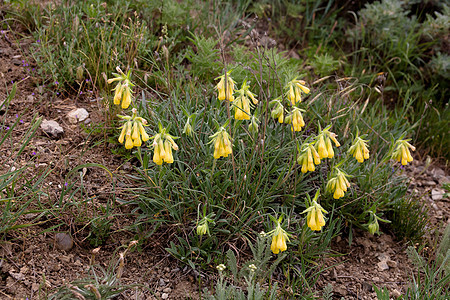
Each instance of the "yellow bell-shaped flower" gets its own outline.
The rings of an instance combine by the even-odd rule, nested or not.
[[[274,220],[276,227],[271,233],[272,233],[271,249],[274,254],[278,254],[279,253],[287,250],[287,241],[289,241],[289,237],[287,233],[281,226],[282,217],[277,220]]]
[[[345,193],[350,186],[350,184],[347,178],[346,177],[347,175],[338,169],[336,170],[338,171],[337,175],[329,180],[326,187],[327,192],[332,193],[333,193],[333,197],[334,199],[338,199],[344,196]]]
[[[409,150],[415,151],[416,148],[408,142],[410,140],[397,140],[395,144],[395,148],[392,154],[391,158],[398,161],[403,165],[407,165],[408,162],[412,162],[413,158]]]
[[[234,101],[234,95],[233,97],[235,82],[230,76],[231,71],[229,71],[226,76],[224,75],[221,76],[215,79],[221,78],[220,79],[220,80],[216,87],[218,91],[218,99],[222,101],[223,100]]]
[[[302,80],[300,80],[294,79],[287,84],[287,88],[288,90],[286,94],[287,97],[290,102],[291,100],[291,104],[294,106],[296,103],[301,102],[301,93],[309,94],[310,90],[309,88],[305,86],[306,82]]]
[[[130,70],[126,75],[121,70],[118,66],[116,69],[119,73],[113,73],[115,77],[107,80],[108,85],[113,82],[118,81],[116,87],[114,88],[115,92],[113,103],[117,105],[123,104],[120,106],[124,109],[129,107],[132,101],[132,91],[131,89],[134,85],[130,82],[131,72]]]
[[[311,144],[302,150],[297,159],[298,164],[302,165],[301,172],[305,173],[309,171],[315,171],[315,164],[318,165],[320,164],[320,159],[319,155],[314,147]]]
[[[285,122],[286,123],[291,124],[291,131],[301,131],[302,127],[306,126],[301,113],[302,110],[296,107],[294,107],[291,113],[286,117]]]
[[[229,136],[229,134],[227,133],[225,128],[222,127],[213,135],[209,137],[212,139],[210,143],[214,143],[214,152],[213,156],[216,160],[217,159],[221,157],[228,157],[228,155],[232,153],[232,147],[231,142]]]
[[[303,212],[307,212],[307,225],[311,230],[316,231],[320,231],[325,224],[326,224],[323,213],[328,213],[314,200],[313,199],[312,205]]]
[[[350,147],[348,151],[358,162],[362,163],[364,160],[369,158],[369,152],[368,148],[367,141],[362,139],[358,136],[354,141],[352,146]]]
[[[234,106],[235,110],[235,119],[238,120],[250,120],[250,108],[249,99],[245,96],[238,96],[236,99]]]

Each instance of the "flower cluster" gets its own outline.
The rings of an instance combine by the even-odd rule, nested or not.
[[[319,133],[317,140],[315,144],[316,149],[321,159],[326,158],[330,158],[334,157],[334,152],[331,141],[333,141],[334,142],[336,147],[340,147],[340,143],[337,141],[336,136],[338,136],[334,133],[329,131],[330,126],[329,126]]]
[[[350,147],[348,151],[358,162],[362,163],[364,160],[369,158],[369,152],[367,142],[369,141],[365,140],[364,140],[357,136],[353,142],[352,146]]]
[[[289,239],[287,232],[281,227],[282,216],[277,220],[271,217],[275,224],[275,228],[272,232],[268,233],[273,235],[272,236],[271,249],[274,254],[278,254],[281,250],[282,253],[283,251],[287,250],[287,246],[286,242],[290,240]]]
[[[281,98],[277,98],[277,99],[271,101],[270,104],[270,105],[274,107],[271,112],[272,119],[273,118],[278,119],[279,124],[284,122],[284,107],[281,102]]]
[[[297,163],[302,166],[301,171],[303,173],[315,171],[315,165],[319,165],[321,161],[319,155],[316,150],[313,146],[312,142],[311,144],[306,145],[306,146],[300,153],[297,159]]]
[[[402,165],[407,165],[408,162],[412,162],[414,160],[413,159],[409,150],[410,149],[415,152],[415,147],[413,146],[409,143],[410,139],[408,140],[403,140],[399,139],[401,140],[397,140],[394,147],[395,147],[391,157],[394,160],[401,162]]]
[[[302,80],[300,80],[294,79],[287,84],[287,90],[286,95],[289,101],[291,101],[293,107],[296,103],[301,102],[301,94],[302,90],[305,94],[309,94],[310,90],[309,88],[305,86],[306,82]]]
[[[213,155],[215,159],[217,159],[221,157],[228,157],[228,155],[232,153],[232,146],[229,135],[224,126],[224,127],[220,127],[220,128],[214,135],[210,136],[211,140],[211,142],[209,142],[214,144],[214,153]]]
[[[250,111],[250,102],[249,98],[252,100],[253,104],[257,104],[258,102],[256,98],[256,95],[249,91],[249,87],[246,82],[245,80],[240,90],[236,91],[239,95],[236,98],[234,103],[235,113],[235,119],[238,120],[250,120],[251,116]]]
[[[108,85],[113,82],[118,81],[116,87],[114,88],[115,92],[114,99],[113,101],[115,105],[121,105],[122,109],[127,109],[130,105],[132,101],[132,87],[135,85],[131,83],[130,79],[131,73],[130,69],[127,74],[124,74],[118,66],[116,69],[119,73],[112,73],[115,77],[107,80]]]
[[[320,194],[318,190],[315,196],[310,205],[303,213],[307,213],[307,225],[311,230],[316,231],[320,231],[323,226],[325,226],[326,223],[324,218],[323,213],[327,213],[327,211],[323,209],[321,205],[317,203],[317,200]]]
[[[218,99],[222,101],[223,100],[234,101],[234,95],[233,97],[235,82],[230,76],[231,71],[230,70],[227,74],[217,77],[216,80],[220,78],[220,80],[216,87],[218,91]]]
[[[146,141],[150,139],[148,135],[145,130],[144,126],[146,126],[147,122],[144,118],[138,117],[137,113],[137,109],[133,108],[132,112],[132,116],[123,116],[119,115],[120,118],[126,121],[121,128],[122,128],[121,133],[118,140],[121,144],[125,141],[125,149],[131,149],[134,147],[139,147],[142,145],[142,141]]]
[[[285,123],[293,125],[291,127],[291,131],[301,131],[302,127],[306,126],[301,113],[301,112],[305,112],[305,110],[300,109],[297,107],[293,107],[293,108],[290,114],[286,117],[285,122]]]
[[[167,133],[166,134],[166,129],[159,125],[160,132],[151,138],[154,139],[153,144],[154,150],[153,161],[158,165],[162,165],[163,162],[169,163],[173,163],[174,159],[173,158],[172,150],[178,150],[178,146],[174,140],[178,137],[175,137]]]
[[[336,176],[331,178],[328,182],[326,186],[326,188],[327,192],[332,193],[333,193],[333,197],[334,199],[338,199],[344,196],[344,194],[350,186],[350,184],[347,178],[348,175],[343,172],[337,168],[334,168],[337,172]]]

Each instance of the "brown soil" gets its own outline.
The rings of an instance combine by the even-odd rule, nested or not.
[[[38,225],[8,232],[0,244],[0,299],[44,299],[69,282],[89,276],[93,246],[89,244],[88,233],[91,220],[110,204],[114,204],[111,222],[112,232],[95,257],[96,263],[106,269],[110,263],[117,261],[117,254],[134,239],[139,237],[124,229],[133,224],[136,216],[132,214],[129,207],[115,205],[114,200],[128,197],[123,192],[130,183],[125,174],[133,172],[132,165],[113,155],[109,146],[95,145],[97,137],[86,133],[92,127],[103,122],[102,104],[95,92],[81,97],[60,97],[50,89],[41,90],[36,86],[37,80],[33,69],[37,68],[29,54],[29,47],[34,41],[29,37],[19,39],[14,31],[4,31],[0,36],[0,66],[1,80],[9,91],[13,82],[18,83],[17,93],[8,111],[3,112],[6,126],[11,126],[19,117],[20,121],[14,132],[13,144],[29,129],[34,113],[49,120],[56,120],[66,131],[62,137],[55,139],[39,130],[15,166],[23,166],[32,161],[30,175],[37,174],[48,167],[51,171],[44,181],[41,202],[45,206],[68,205],[63,215],[56,212],[52,217],[42,216],[35,212],[24,215],[19,223],[37,222]],[[330,267],[319,280],[319,288],[332,283],[335,297],[349,299],[376,299],[372,285],[388,288],[394,296],[404,292],[413,269],[405,253],[406,245],[387,233],[377,237],[356,229],[351,247],[347,238],[338,237],[333,244],[334,250],[345,255],[326,259],[325,266]],[[198,273],[177,261],[163,249],[175,237],[165,232],[159,232],[135,250],[128,253],[125,259],[125,268],[121,280],[122,284],[138,285],[120,294],[119,299],[199,299]],[[411,193],[420,194],[430,208],[430,236],[434,229],[442,230],[444,224],[449,224],[450,204],[448,199],[431,196],[442,191],[442,184],[450,179],[443,170],[436,167],[425,169],[423,163],[416,162],[405,170],[412,179]],[[103,165],[114,174],[113,179],[102,169],[91,167],[80,170],[86,191],[82,196],[78,195],[77,203],[69,203],[67,197],[59,202],[62,191],[66,183],[66,176],[75,166],[94,162]],[[90,113],[91,123],[71,125],[66,116],[71,109],[83,107]],[[54,238],[59,231],[72,235],[74,246],[65,252]],[[1,155],[2,174],[11,168],[15,162],[7,159],[7,155]],[[5,143],[1,152],[8,154],[10,144]],[[6,93],[0,90],[0,102],[6,98]],[[101,276],[100,268],[95,271]]]

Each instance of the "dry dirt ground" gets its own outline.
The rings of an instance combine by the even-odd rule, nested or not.
[[[90,128],[103,121],[101,102],[95,92],[81,95],[58,96],[51,88],[37,88],[36,65],[29,54],[29,45],[34,42],[31,37],[21,38],[14,32],[6,30],[0,34],[0,82],[10,91],[13,82],[17,83],[17,92],[8,111],[2,113],[6,126],[21,118],[13,133],[13,145],[30,126],[34,113],[48,120],[55,120],[62,126],[65,134],[55,139],[39,130],[16,165],[24,165],[32,161],[31,174],[37,174],[48,168],[51,172],[44,181],[41,202],[50,207],[66,202],[59,202],[68,172],[78,165],[89,163],[102,164],[114,174],[113,179],[101,168],[88,168],[81,174],[85,188],[84,198],[80,205],[72,205],[61,215],[56,209],[53,215],[41,216],[37,213],[25,214],[19,222],[23,224],[33,221],[40,224],[7,233],[0,243],[0,299],[44,299],[69,282],[89,276],[93,248],[87,236],[89,220],[104,209],[113,199],[112,195],[123,197],[123,190],[129,183],[125,174],[133,172],[131,165],[111,153],[111,148],[95,144],[96,138],[87,134]],[[322,288],[331,282],[336,299],[376,299],[372,285],[389,288],[392,296],[402,294],[413,270],[405,252],[407,246],[388,233],[376,237],[356,229],[353,244],[349,247],[347,237],[338,237],[333,243],[334,250],[345,255],[326,259],[324,263],[329,268],[318,281]],[[125,259],[125,268],[121,280],[122,284],[137,284],[145,287],[137,286],[121,294],[117,299],[199,299],[199,276],[204,276],[179,263],[164,250],[169,240],[174,239],[169,230],[153,235],[159,237],[147,240],[135,250],[128,253]],[[427,168],[419,159],[404,171],[413,180],[409,191],[420,195],[430,208],[430,235],[436,230],[441,231],[449,221],[450,211],[449,199],[441,197],[443,183],[450,181],[450,177],[441,168],[432,165]],[[112,232],[95,257],[96,263],[105,268],[117,259],[117,253],[124,250],[123,246],[140,236],[123,229],[133,224],[135,216],[131,212],[131,208],[115,205],[111,226]],[[65,115],[74,108],[85,108],[90,114],[89,121],[72,125]],[[3,175],[14,163],[6,159],[11,144],[6,143],[1,150],[0,171]],[[56,233],[69,233],[74,243],[70,249],[64,250],[56,238]],[[0,90],[0,102],[6,98],[5,90]]]

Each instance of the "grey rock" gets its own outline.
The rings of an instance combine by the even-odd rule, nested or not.
[[[63,128],[55,121],[53,120],[43,120],[40,126],[43,131],[50,136],[54,138],[57,138],[61,136],[64,132]]]
[[[382,260],[384,261],[381,261],[378,263],[377,264],[379,268],[381,271],[388,270],[389,268],[389,267],[386,261]]]
[[[57,233],[55,236],[55,246],[60,250],[66,251],[70,250],[73,246],[73,240],[69,233]]]
[[[68,119],[70,123],[75,124],[79,122],[81,122],[85,120],[89,117],[89,114],[86,109],[82,108],[78,108],[70,111],[67,115]]]
[[[164,299],[168,299],[169,295],[166,293],[162,293],[161,298]]]
[[[422,182],[423,186],[435,186],[436,184],[436,182],[432,180],[430,180]]]

